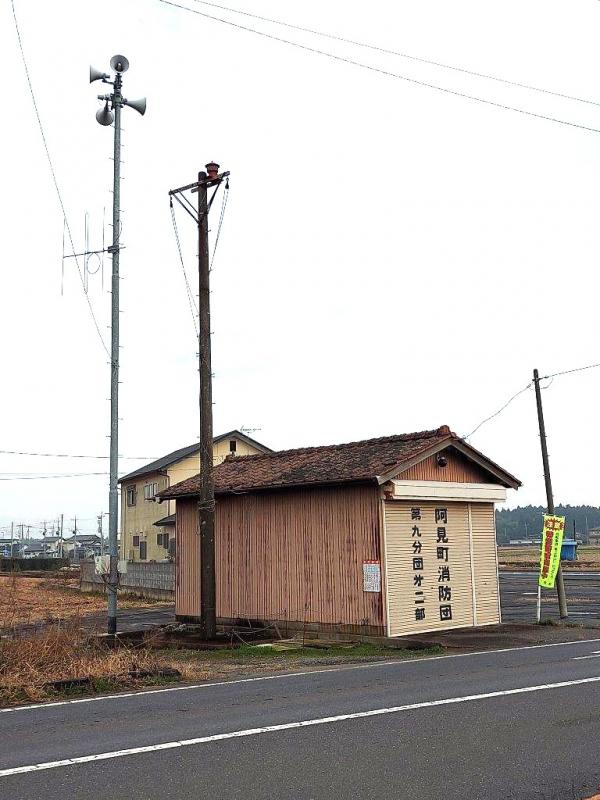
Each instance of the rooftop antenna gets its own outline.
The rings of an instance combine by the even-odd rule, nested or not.
[[[110,414],[109,506],[109,574],[107,583],[108,595],[108,620],[107,629],[109,636],[115,636],[117,629],[118,546],[118,403],[119,381],[119,266],[121,223],[120,219],[121,111],[124,106],[130,106],[143,116],[146,110],[146,98],[130,101],[122,95],[123,74],[129,69],[129,62],[125,56],[119,54],[112,57],[110,61],[113,77],[90,66],[89,82],[101,81],[112,86],[112,92],[97,97],[105,104],[96,112],[96,119],[100,125],[107,127],[113,125],[114,131],[112,244],[106,249],[112,256],[111,306],[111,389]]]

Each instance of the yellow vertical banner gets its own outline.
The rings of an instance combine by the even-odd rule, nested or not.
[[[561,552],[565,523],[565,517],[549,515],[545,515],[541,546],[540,563],[539,585],[545,588],[554,588],[556,577],[560,563]]]

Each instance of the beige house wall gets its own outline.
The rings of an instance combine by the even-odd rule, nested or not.
[[[168,533],[172,539],[175,534],[175,526],[155,527],[155,522],[174,513],[176,506],[174,499],[160,503],[144,499],[144,486],[151,483],[157,483],[159,492],[199,473],[199,454],[180,459],[163,470],[148,473],[121,484],[121,524],[120,528],[121,550],[121,558],[133,561],[140,561],[140,547],[133,547],[133,535],[140,535],[140,542],[145,541],[147,550],[146,561],[165,561],[168,556],[168,550],[158,544],[158,534]],[[220,464],[230,453],[230,440],[236,440],[236,456],[251,455],[262,451],[234,437],[216,442],[213,449],[213,464]],[[127,489],[136,486],[136,506],[127,506]]]

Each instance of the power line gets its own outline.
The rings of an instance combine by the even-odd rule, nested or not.
[[[468,435],[463,437],[465,440],[469,438],[486,423],[500,414],[521,394],[531,387],[533,381],[530,381],[529,383],[510,398],[500,409],[490,416],[485,419],[472,431]],[[600,367],[600,363],[597,363],[561,371],[545,375],[540,377],[539,380],[553,379],[556,377],[579,372]],[[546,389],[550,387],[542,387]]]
[[[0,481],[32,480],[67,478],[94,476],[105,476],[109,474],[108,472],[94,472],[90,473],[55,474],[32,476],[10,477],[0,477]]]
[[[196,337],[197,339],[199,334],[198,327],[198,309],[190,285],[184,263],[178,230],[173,202],[171,196],[169,199],[171,216],[173,228],[181,266],[185,283],[189,306],[193,321]]]
[[[416,79],[342,56],[261,31],[241,24],[181,5],[170,0],[159,0],[159,2],[238,29],[253,33],[259,36],[295,47],[304,51],[324,56],[337,61],[355,66],[383,75],[401,80],[409,83],[473,101],[501,109],[575,128],[600,134],[600,129],[512,106]]]
[[[7,455],[34,456],[43,457],[66,458],[100,459],[108,459],[111,457],[107,455],[90,455],[76,454],[54,453],[28,452],[22,451],[0,450],[0,454]],[[133,460],[145,460],[149,461],[156,460],[156,456],[136,456],[119,456],[120,459]]]
[[[481,422],[467,435],[461,438],[467,440],[485,424],[500,414],[519,396],[531,387],[533,381],[529,381],[526,386],[525,386],[516,393],[497,411],[486,418]]]
[[[87,304],[94,325],[102,346],[110,359],[110,354],[100,330],[99,325],[92,307],[89,297],[85,291],[85,283],[77,257],[70,225],[67,216],[62,196],[51,157],[35,96],[23,46],[15,8],[14,0],[11,0],[12,11],[17,38],[28,86],[39,128],[54,185],[62,212],[70,243]]]
[[[558,92],[511,80],[444,63],[418,56],[351,39],[338,35],[305,27],[287,22],[218,4],[207,0],[192,0],[202,5],[215,8],[306,33],[368,49],[388,55],[398,56],[406,59],[462,73],[476,77],[486,79],[545,94],[596,106],[600,106],[600,102],[594,101],[589,99]]]
[[[600,367],[600,363],[595,363],[597,364],[593,364],[577,368],[575,368],[554,373],[540,377],[540,380],[542,380],[555,377],[587,370]]]
[[[210,269],[212,272],[216,252],[220,237],[221,231],[229,194],[229,179],[227,179],[224,190],[221,209],[217,231],[210,264]]]

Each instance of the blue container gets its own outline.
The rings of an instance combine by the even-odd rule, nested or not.
[[[568,539],[563,539],[561,551],[561,560],[577,560],[577,552],[578,542],[574,540]]]

